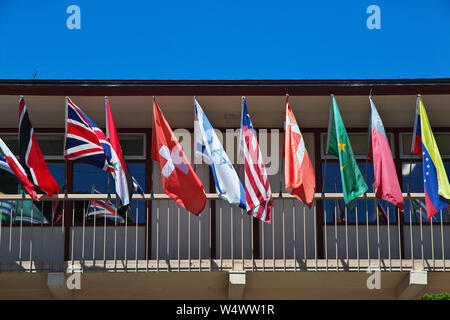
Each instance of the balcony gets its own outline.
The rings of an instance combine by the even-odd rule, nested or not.
[[[450,269],[450,251],[446,246],[450,239],[450,229],[442,211],[436,214],[439,222],[404,222],[402,215],[412,214],[395,212],[396,221],[382,220],[378,214],[374,222],[337,221],[324,223],[323,214],[330,210],[330,206],[323,206],[324,200],[342,199],[342,194],[334,193],[317,194],[314,206],[310,209],[288,194],[274,194],[274,206],[271,225],[264,224],[252,218],[241,209],[232,207],[212,194],[207,194],[208,202],[203,212],[197,217],[187,212],[163,194],[134,195],[133,202],[145,201],[146,205],[135,205],[135,212],[144,222],[128,219],[124,223],[100,221],[87,217],[87,202],[91,200],[115,200],[115,195],[70,194],[59,195],[57,199],[42,197],[41,205],[54,207],[57,200],[62,206],[62,214],[59,222],[31,224],[19,218],[21,212],[16,212],[16,222],[5,222],[1,225],[0,272],[66,272],[78,268],[84,271],[131,272],[204,272],[237,270],[259,272],[289,272],[354,271],[365,272],[370,268],[378,267],[382,271],[400,271],[419,270],[444,272]],[[2,195],[0,201],[26,201],[30,197],[18,195]],[[404,194],[405,202],[424,198],[423,194]],[[374,200],[374,193],[357,199],[361,202]],[[144,208],[145,212],[139,213],[139,208]],[[331,210],[338,210],[336,205]]]

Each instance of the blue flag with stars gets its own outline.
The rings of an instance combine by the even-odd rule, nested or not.
[[[226,200],[231,204],[246,209],[245,192],[236,172],[233,167],[223,147],[214,130],[198,102],[194,98],[194,130],[195,152],[196,156],[202,158],[205,162],[211,166],[212,171],[214,178],[216,190],[220,198]]]

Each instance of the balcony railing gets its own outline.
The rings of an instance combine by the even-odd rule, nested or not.
[[[272,225],[265,224],[251,217],[241,209],[231,206],[213,194],[208,194],[207,206],[199,216],[193,216],[163,194],[134,195],[133,200],[134,215],[141,219],[125,219],[124,223],[91,220],[86,214],[88,202],[92,200],[111,200],[114,204],[116,195],[68,194],[51,198],[43,196],[37,207],[54,209],[59,201],[61,216],[57,223],[55,216],[46,223],[41,219],[41,223],[29,224],[23,218],[23,204],[16,213],[16,221],[3,221],[0,227],[0,272],[42,272],[69,271],[80,267],[83,271],[132,272],[177,272],[181,271],[202,272],[236,270],[261,271],[365,271],[369,268],[379,268],[384,271],[405,271],[415,269],[435,271],[448,271],[450,266],[449,256],[450,226],[444,219],[445,212],[437,212],[435,222],[414,222],[410,219],[404,220],[403,215],[411,216],[411,211],[387,213],[387,221],[382,221],[378,213],[374,222],[357,220],[360,215],[356,212],[356,221],[349,222],[347,210],[343,220],[324,223],[324,215],[336,217],[337,205],[327,206],[326,201],[342,199],[342,194],[333,193],[318,194],[311,210],[289,194],[274,194],[274,207],[272,213]],[[0,195],[0,205],[12,201],[17,204],[30,201],[30,197],[21,195]],[[368,202],[374,200],[374,194],[368,194],[358,199],[359,203],[366,203],[364,215],[369,216]],[[405,203],[424,198],[424,194],[404,194]]]

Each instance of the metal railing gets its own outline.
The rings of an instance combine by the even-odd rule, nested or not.
[[[134,211],[129,214],[137,219],[124,219],[124,223],[101,221],[87,218],[88,203],[92,200],[110,200],[114,203],[116,195],[70,194],[57,196],[53,198],[43,196],[36,206],[31,206],[31,218],[28,210],[28,219],[35,220],[39,212],[51,211],[54,217],[29,225],[29,220],[24,219],[25,205],[32,198],[22,195],[0,195],[0,206],[5,203],[15,203],[16,208],[15,219],[4,219],[4,210],[0,214],[0,272],[39,272],[64,271],[81,268],[85,271],[124,272],[172,272],[188,271],[192,272],[238,270],[261,271],[362,271],[376,267],[384,271],[404,271],[414,269],[421,269],[433,271],[448,271],[450,251],[445,247],[450,240],[450,231],[443,211],[436,213],[436,222],[413,222],[411,210],[407,210],[403,213],[388,207],[387,220],[382,222],[377,208],[375,209],[376,217],[370,222],[368,201],[376,200],[373,192],[357,199],[356,213],[341,212],[343,219],[334,218],[326,223],[324,217],[338,217],[339,205],[327,206],[327,201],[341,200],[344,195],[337,193],[318,194],[311,209],[288,194],[274,194],[274,204],[271,224],[265,224],[249,216],[244,210],[231,206],[213,194],[207,194],[207,204],[200,216],[194,216],[182,208],[164,194],[134,195],[133,200]],[[424,199],[424,194],[404,194],[405,203],[409,203],[411,209],[413,199]],[[61,207],[59,221],[55,215],[57,205]],[[366,202],[363,214],[358,212]]]

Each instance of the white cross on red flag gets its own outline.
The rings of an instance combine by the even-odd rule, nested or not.
[[[283,155],[285,158],[285,188],[287,192],[293,195],[306,204],[311,208],[314,199],[315,187],[315,174],[307,151],[306,150],[303,137],[300,130],[293,113],[289,105],[288,96],[286,102],[285,134],[284,141]]]
[[[204,208],[206,203],[206,195],[203,189],[203,184],[197,176],[188,161],[183,151],[181,146],[169,125],[163,115],[156,101],[157,100],[153,100],[153,121],[152,144],[152,151],[151,155],[152,159],[160,163],[164,190],[166,194],[183,207],[195,215],[199,215]]]

